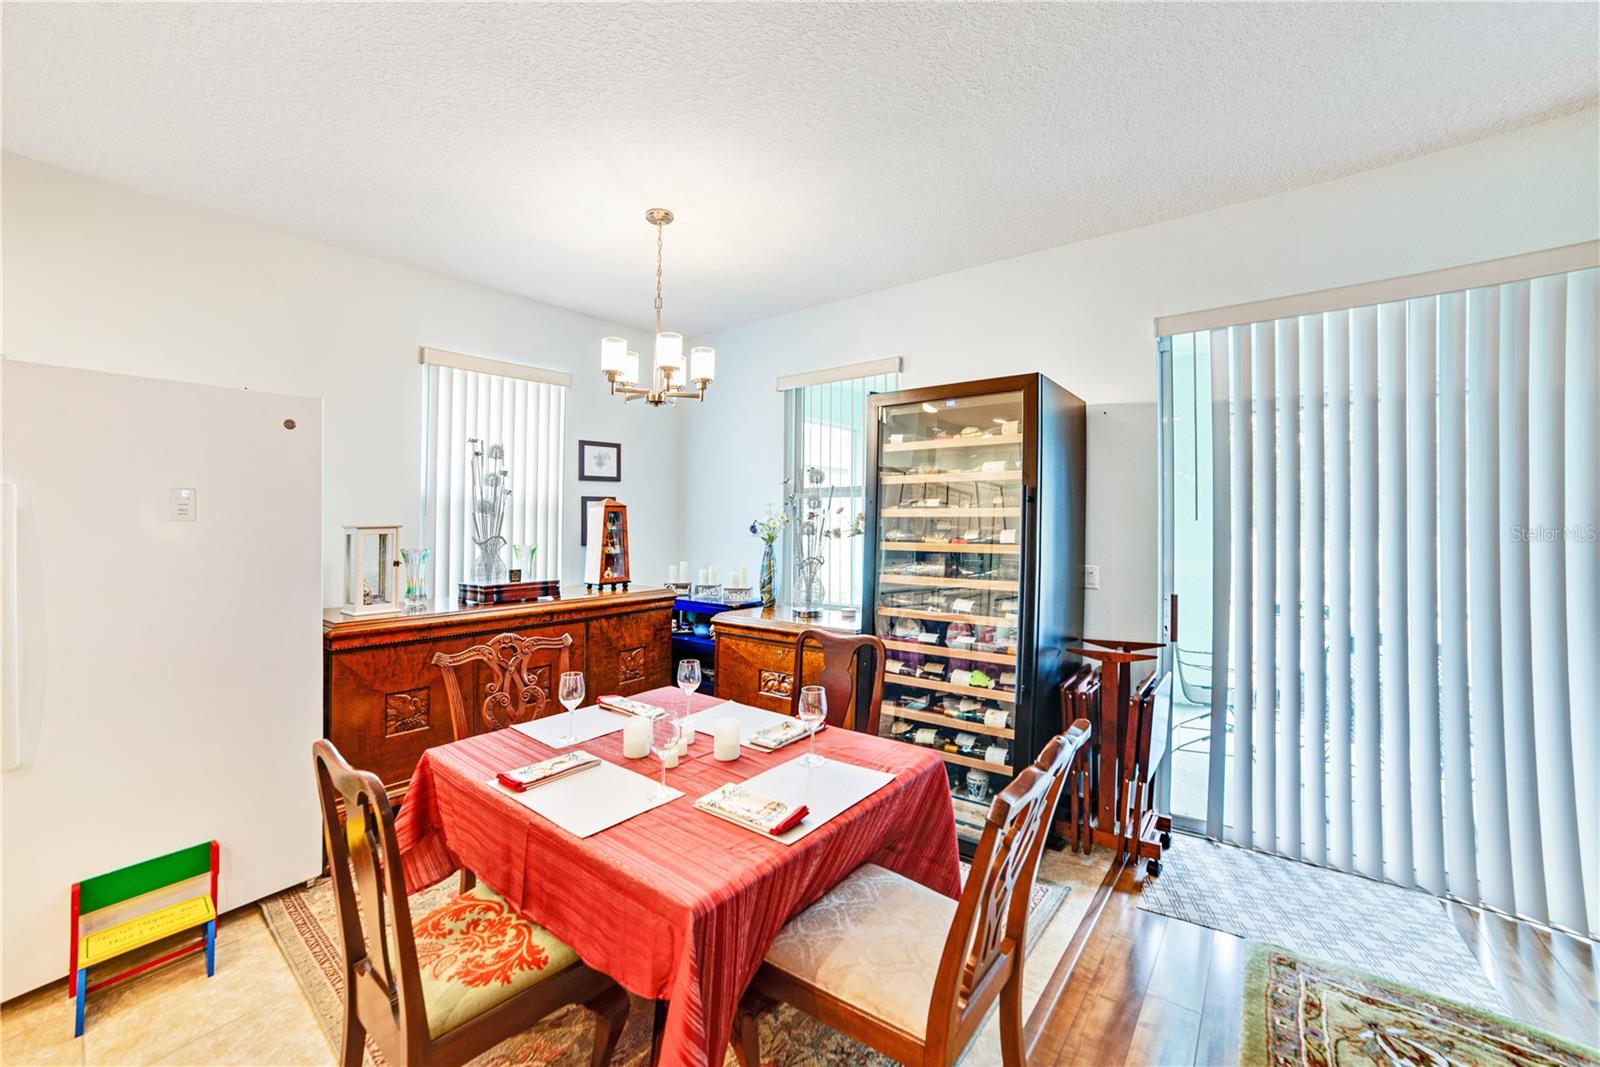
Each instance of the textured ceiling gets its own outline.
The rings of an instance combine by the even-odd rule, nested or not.
[[[1322,181],[1595,104],[1598,13],[1595,4],[953,5],[4,4],[4,147],[35,159],[621,321],[649,321],[654,239],[641,214],[658,203],[679,214],[667,233],[667,327],[696,332]]]

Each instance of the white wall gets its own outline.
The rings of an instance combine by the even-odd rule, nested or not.
[[[634,573],[653,581],[678,557],[677,411],[627,407],[607,395],[597,368],[599,337],[616,333],[642,343],[646,334],[586,316],[6,155],[3,160],[3,321],[0,349],[9,358],[324,398],[323,597],[330,606],[340,600],[342,535],[345,523],[401,523],[408,543],[419,539],[423,370],[417,352],[423,345],[572,371],[575,379],[568,396],[563,578],[581,581],[579,496],[612,493],[630,506]],[[618,484],[576,481],[578,438],[621,441],[624,480]],[[648,308],[648,289],[641,288],[641,309]]]
[[[1102,565],[1101,590],[1085,594],[1087,632],[1136,639],[1157,634],[1154,317],[1460,265],[1600,237],[1600,111],[1590,111],[1333,182],[934,278],[696,337],[718,348],[720,378],[704,413],[682,423],[684,473],[714,469],[731,442],[737,442],[740,476],[693,494],[683,514],[683,541],[701,561],[756,560],[758,544],[746,533],[750,518],[780,494],[782,405],[773,381],[780,374],[894,355],[904,356],[903,384],[913,386],[1040,370],[1090,403],[1087,562]]]

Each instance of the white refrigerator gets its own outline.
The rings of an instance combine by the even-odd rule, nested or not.
[[[322,862],[310,747],[321,733],[320,542],[321,401],[0,359],[0,481],[4,483],[0,582],[3,720],[0,756],[0,998],[9,998],[63,976],[67,971],[70,886],[75,881],[202,841],[220,842],[220,906],[231,909],[318,874]],[[218,946],[219,968],[228,961],[225,936]]]

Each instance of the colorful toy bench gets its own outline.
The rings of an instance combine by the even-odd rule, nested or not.
[[[76,999],[75,1038],[84,1034],[86,1000],[89,990],[88,969],[185,930],[203,927],[202,937],[128,970],[96,982],[92,988],[97,990],[203,948],[205,952],[207,977],[214,975],[218,884],[218,843],[210,841],[147,860],[74,884],[71,893],[71,929],[69,991]],[[209,873],[209,891],[190,895],[184,890],[163,893]],[[96,920],[115,919],[101,926]],[[83,926],[92,927],[87,933],[81,932]]]

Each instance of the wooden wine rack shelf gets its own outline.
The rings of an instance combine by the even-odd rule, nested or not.
[[[1005,445],[1020,445],[1024,439],[1021,433],[964,438],[956,437],[916,441],[886,442],[881,447],[881,452],[890,453],[957,448],[978,448]]]
[[[965,650],[942,645],[903,641],[885,638],[884,643],[887,648],[909,653],[1010,665],[1015,665],[1017,657],[1014,653],[1001,653],[970,649]]]
[[[1015,703],[1014,692],[963,685],[936,680],[890,673],[886,673],[885,682],[946,693],[990,699],[1002,702]]]

